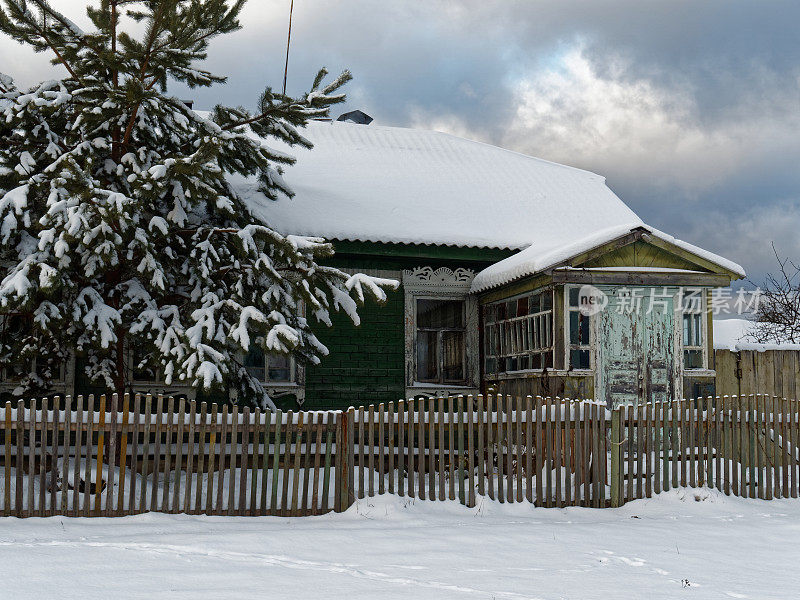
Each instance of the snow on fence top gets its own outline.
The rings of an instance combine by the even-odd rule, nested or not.
[[[284,147],[270,139],[264,143],[297,157],[297,163],[286,169],[285,179],[297,195],[292,200],[270,201],[257,192],[257,183],[254,179],[232,181],[255,215],[280,231],[302,235],[324,236],[328,239],[522,249],[535,241],[538,248],[569,245],[624,222],[630,229],[643,223],[606,185],[603,176],[440,132],[341,122],[312,121],[302,133],[315,145],[312,150]]]

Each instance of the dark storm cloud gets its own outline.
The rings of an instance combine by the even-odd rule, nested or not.
[[[800,260],[800,169],[800,40],[796,25],[800,20],[800,2],[740,1],[555,0],[535,1],[296,0],[288,84],[290,93],[302,93],[322,64],[335,73],[346,67],[354,72],[347,108],[361,108],[375,117],[377,123],[442,129],[603,173],[611,187],[650,224],[739,261],[758,279],[771,264],[770,240]],[[243,18],[244,30],[212,44],[208,67],[230,77],[227,85],[207,90],[172,90],[207,109],[217,102],[252,106],[264,85],[281,86],[289,1],[250,0]],[[0,71],[35,79],[47,76],[44,66],[0,41]],[[66,11],[83,3],[77,0],[55,2]]]

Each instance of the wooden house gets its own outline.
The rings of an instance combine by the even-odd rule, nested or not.
[[[291,149],[299,161],[285,173],[296,198],[274,202],[258,194],[256,182],[235,182],[256,217],[285,233],[321,236],[333,241],[337,253],[329,262],[340,268],[397,279],[401,284],[384,305],[363,306],[359,328],[337,314],[332,328],[318,331],[331,353],[319,366],[304,366],[287,357],[270,357],[254,351],[247,358],[248,369],[267,383],[278,405],[311,409],[336,408],[422,396],[486,392],[553,395],[602,399],[611,404],[713,392],[714,376],[712,327],[706,310],[711,291],[745,275],[741,266],[647,226],[608,188],[600,175],[443,133],[363,124],[351,120],[311,122],[305,134],[315,145],[313,150]],[[143,374],[131,390],[192,394],[179,386],[164,387],[152,374]],[[81,382],[73,360],[56,389],[62,393],[89,391]]]

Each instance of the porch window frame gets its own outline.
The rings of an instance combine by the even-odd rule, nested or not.
[[[490,320],[484,317],[484,342],[483,347],[484,371],[486,375],[493,376],[509,373],[530,372],[541,373],[547,370],[554,370],[555,350],[555,330],[554,289],[551,285],[508,297],[499,301],[488,303],[484,308],[484,316],[488,308],[495,311],[498,306],[526,298],[528,305],[528,314],[509,318],[497,319],[494,315]],[[531,344],[525,342],[533,333],[533,321],[543,317],[546,325],[545,337],[548,343],[537,348],[530,348]],[[541,366],[513,369],[499,368],[500,360],[527,358],[532,366],[534,354],[541,356]],[[531,297],[548,295],[550,299],[549,309],[530,312]],[[507,327],[520,321],[531,322],[531,330],[527,326],[523,326],[523,343],[519,343],[515,327],[507,336],[503,333]],[[500,354],[494,354],[493,336],[497,336],[497,347]],[[486,369],[488,360],[494,360],[495,370]],[[549,361],[545,360],[549,355]]]
[[[693,373],[708,371],[709,358],[708,353],[708,339],[707,296],[705,288],[689,286],[679,288],[678,295],[680,320],[679,321],[680,359],[681,371]],[[699,321],[699,327],[700,337],[699,344],[684,344],[684,338],[686,315],[695,315]],[[696,309],[687,310],[684,304],[684,295],[686,291],[695,292],[700,296],[700,306]],[[688,352],[696,352],[700,351],[701,363],[700,367],[687,367]]]
[[[595,315],[583,315],[580,311],[580,306],[571,306],[570,299],[570,289],[580,290],[583,285],[573,284],[568,284],[564,286],[563,302],[564,320],[564,361],[565,369],[570,372],[589,373],[594,371],[596,363],[594,350],[596,346],[595,341]],[[588,333],[589,337],[587,345],[581,343],[575,344],[571,343],[571,314],[576,311],[579,316],[579,324],[581,319],[588,319]],[[588,352],[589,363],[589,367],[573,367],[572,360],[572,350]]]

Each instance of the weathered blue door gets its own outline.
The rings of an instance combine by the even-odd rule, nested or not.
[[[620,286],[606,286],[600,289],[608,296],[608,306],[596,316],[595,337],[595,365],[597,398],[604,399],[610,408],[626,403],[637,403],[659,401],[671,399],[674,391],[675,370],[674,347],[674,301],[672,296],[663,294],[663,290],[657,291],[657,301],[651,303],[650,289],[644,288],[633,290]]]

